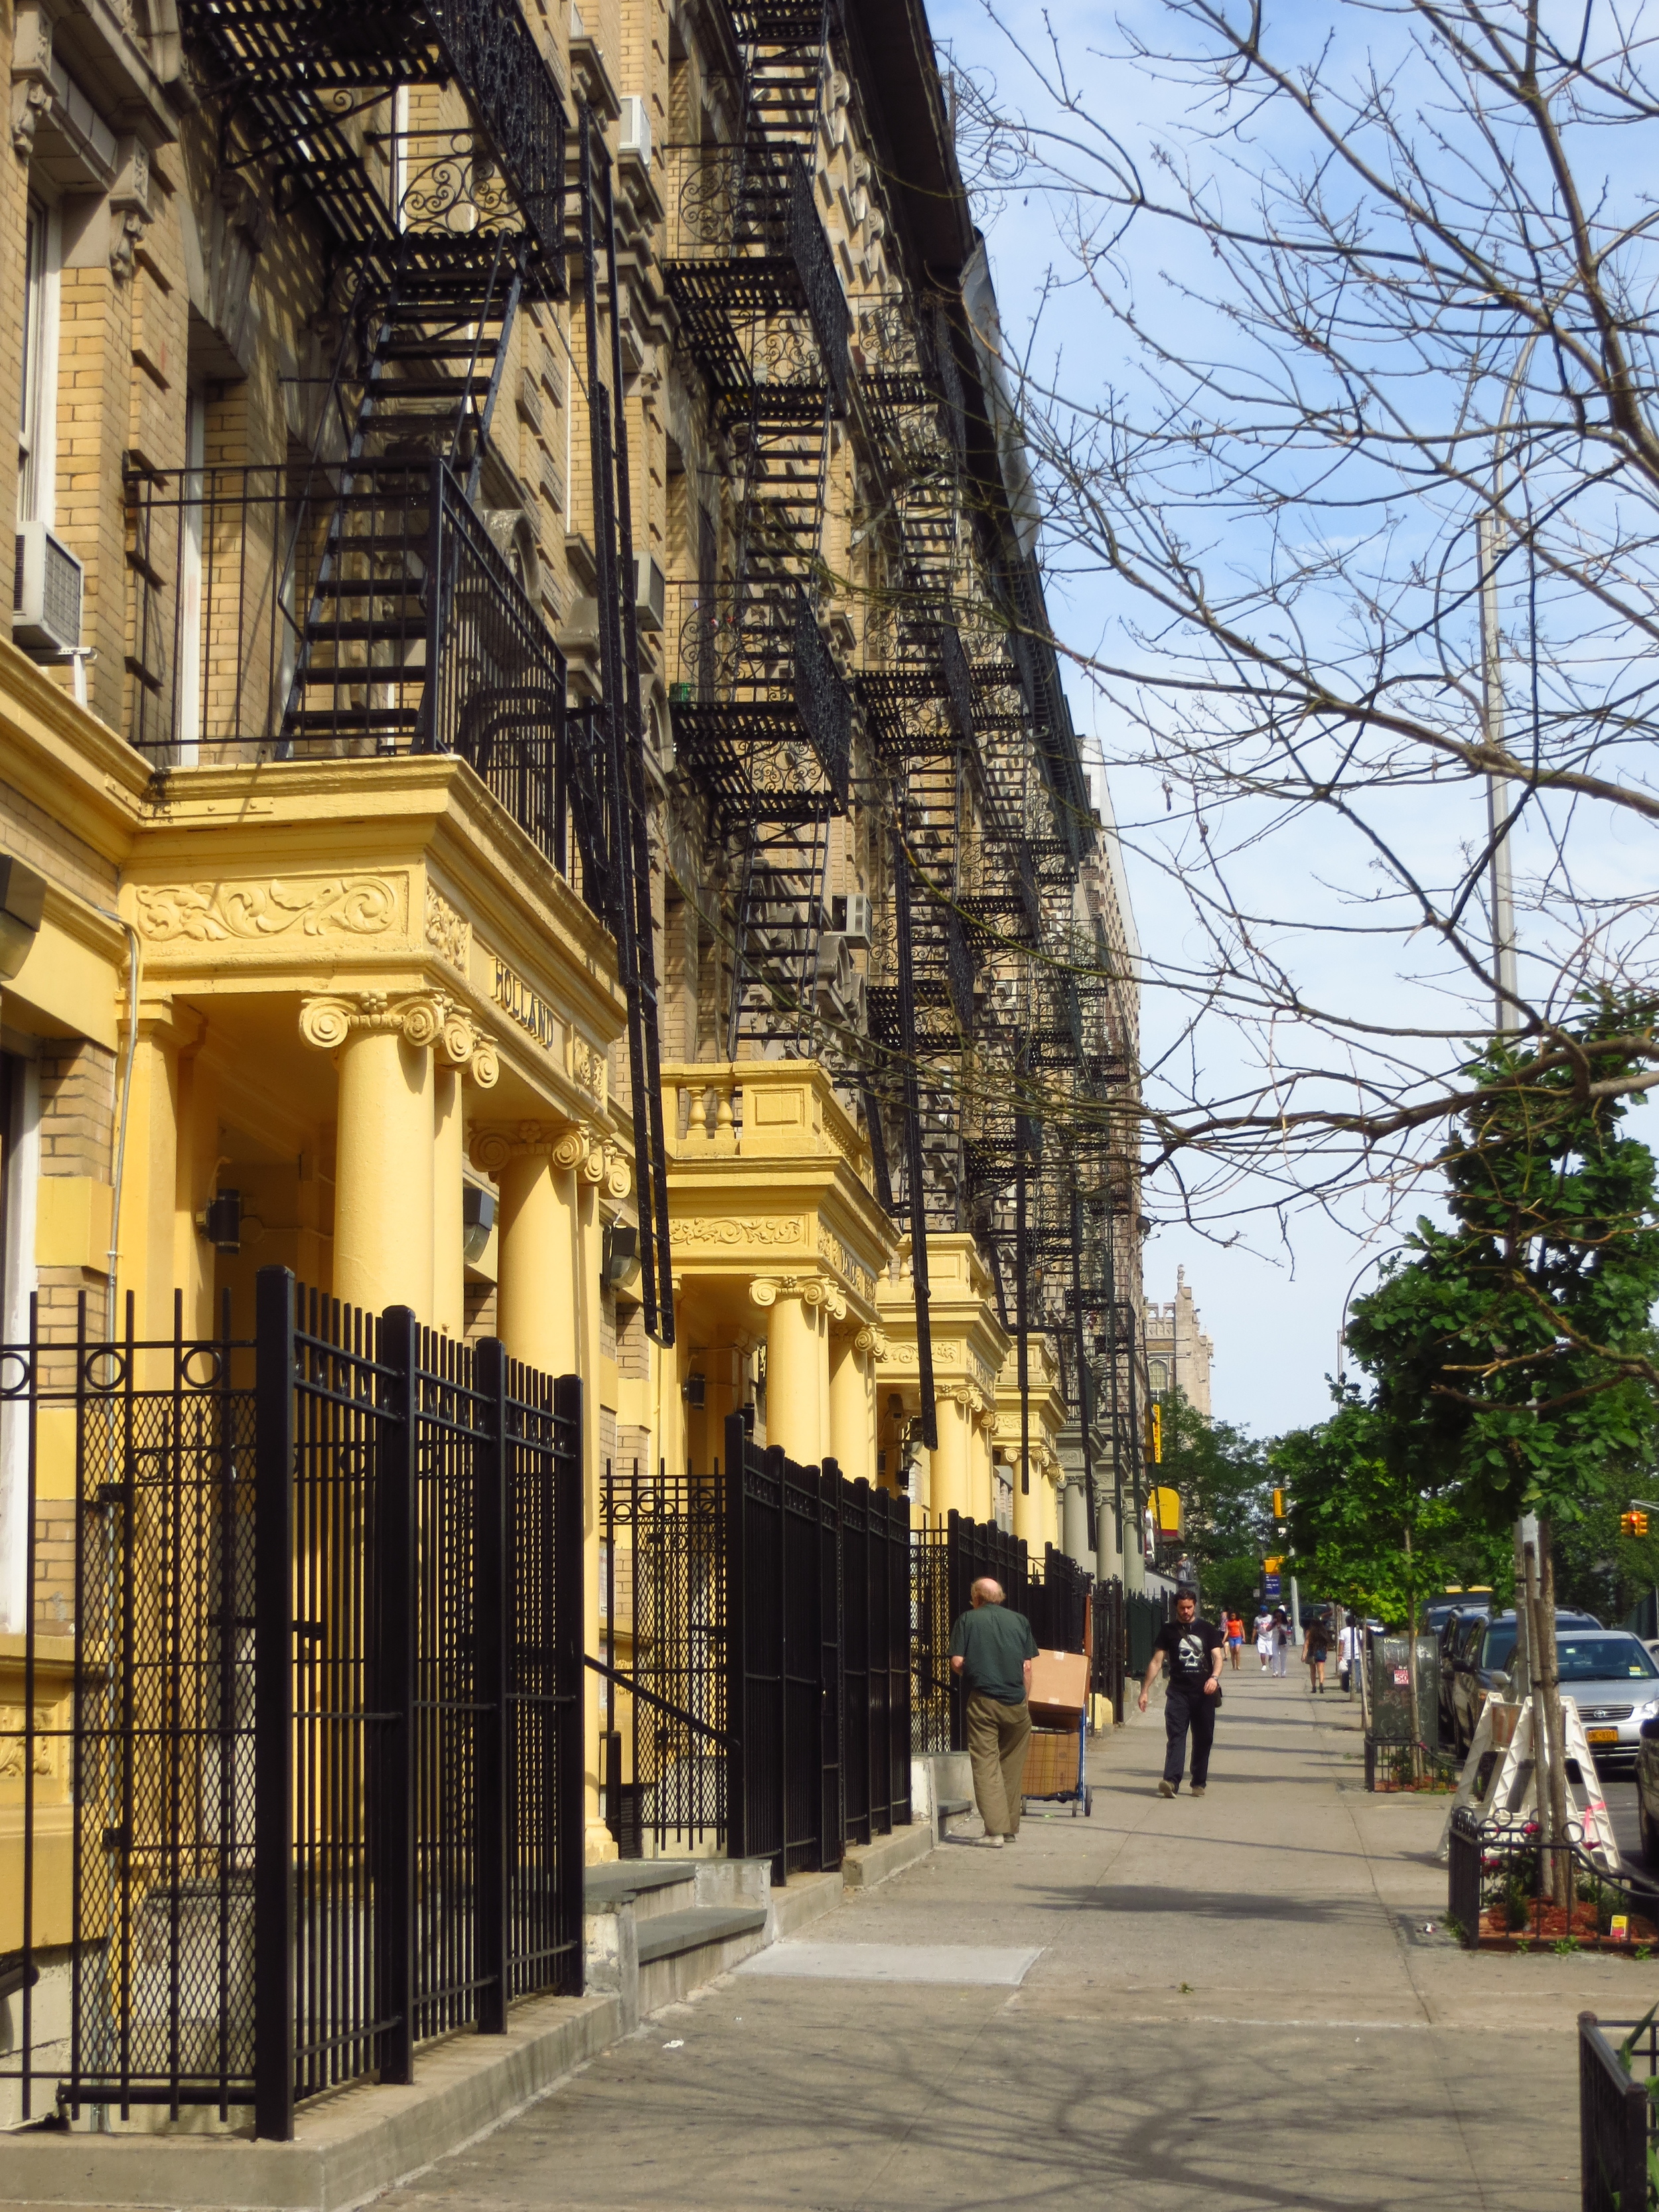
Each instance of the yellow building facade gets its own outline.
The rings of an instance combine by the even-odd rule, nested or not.
[[[791,1456],[908,1494],[918,1522],[957,1512],[1061,1545],[1082,1366],[1117,1358],[1111,1331],[1067,1303],[1067,1233],[1139,1308],[1133,929],[1116,849],[1063,706],[1028,527],[1017,511],[983,270],[921,5],[831,12],[816,30],[691,0],[590,0],[504,10],[530,92],[514,106],[416,9],[380,57],[343,60],[312,136],[278,133],[266,108],[299,13],[272,15],[267,62],[232,50],[210,9],[37,4],[12,17],[13,131],[0,206],[0,405],[19,426],[18,600],[0,654],[0,1116],[5,1341],[113,1337],[154,1339],[249,1332],[256,1271],[275,1264],[349,1306],[407,1306],[434,1328],[583,1382],[589,1641],[599,1648],[599,1488],[606,1464],[711,1472],[732,1413]],[[40,1637],[37,1699],[67,1698],[76,1475],[70,1429],[28,1476],[0,1413],[0,1695],[15,1715],[25,1626]],[[731,306],[761,173],[783,178],[796,275],[757,311]],[[648,943],[630,970],[606,873],[629,855]],[[1016,1228],[1012,1148],[1047,1115],[1057,1127]],[[639,1255],[666,1223],[665,1308],[653,1334]],[[629,732],[625,806],[599,757],[603,714]],[[595,1747],[587,1771],[589,1856],[611,1855]],[[21,1781],[0,1747],[0,1843],[19,1832]],[[626,530],[594,471],[623,430]],[[773,431],[756,392],[817,394]],[[1025,1391],[1016,1349],[1018,1270],[1030,1275]],[[64,1939],[50,1885],[37,1901],[36,1942]],[[1096,1492],[1114,1483],[1096,1382]],[[1063,1004],[1046,981],[1057,957],[1082,980]]]

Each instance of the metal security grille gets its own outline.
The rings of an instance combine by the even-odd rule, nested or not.
[[[617,1755],[607,1775],[607,1815],[623,1856],[667,1856],[724,1839],[726,1822],[726,1553],[725,1492],[718,1478],[642,1474],[637,1460],[625,1468],[606,1468],[602,1504],[605,1563],[609,1736],[622,1750],[618,1717],[627,1698],[628,1773]],[[631,1640],[632,1673],[618,1675],[618,1632]]]
[[[725,1466],[711,1476],[642,1474],[638,1466],[608,1470],[603,1494],[608,1698],[607,1816],[623,1856],[667,1855],[712,1842],[732,1855],[770,1857],[777,1882],[790,1870],[839,1865],[847,1842],[865,1842],[909,1820],[908,1506],[904,1499],[844,1479],[832,1462],[806,1469],[751,1444],[739,1415],[726,1424]]]
[[[252,1528],[248,1507],[253,1426],[252,1347],[231,1339],[228,1305],[217,1343],[185,1340],[178,1302],[172,1343],[136,1341],[129,1300],[125,1337],[117,1345],[90,1341],[82,1294],[73,1347],[43,1346],[32,1300],[30,1346],[4,1354],[5,1397],[28,1419],[31,1473],[36,1468],[40,1416],[74,1413],[77,1486],[76,1592],[78,1695],[67,1743],[75,1827],[71,2017],[66,2074],[72,2097],[89,2103],[229,2103],[251,2079],[254,2021],[252,1936]],[[26,1876],[25,1952],[33,1935]],[[36,1808],[26,1808],[26,1833],[35,1832]]]
[[[73,1435],[76,1532],[73,1705],[57,1724],[35,1695],[41,1628],[33,1612],[27,1629],[22,1736],[21,2034],[0,2074],[19,2082],[24,2118],[66,2105],[253,2107],[259,2134],[290,2136],[295,2102],[364,2075],[408,2081],[416,2043],[466,2025],[500,2033],[514,1996],[581,1989],[582,1754],[581,1436],[580,1385],[524,1370],[492,1341],[468,1352],[396,1309],[377,1318],[299,1291],[284,1269],[261,1272],[256,1336],[196,1340],[182,1334],[163,1342],[122,1340],[92,1340],[83,1297],[72,1344],[43,1344],[33,1311],[28,1343],[0,1349],[0,1418],[27,1455],[31,1589],[40,1462]],[[67,2007],[37,2001],[41,1958],[64,1938],[40,1907],[67,1844],[73,1871]]]

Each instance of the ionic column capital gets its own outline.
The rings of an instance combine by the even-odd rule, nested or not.
[[[334,1051],[343,1046],[354,1034],[397,1033],[415,1048],[430,1048],[441,1041],[450,1007],[441,994],[423,991],[394,996],[382,991],[370,990],[349,994],[313,994],[302,1000],[298,1021],[302,1041],[319,1050]]]
[[[514,1160],[526,1158],[545,1159],[560,1170],[578,1168],[588,1156],[589,1141],[586,1133],[575,1124],[555,1120],[525,1120],[509,1122],[473,1124],[469,1132],[469,1152],[475,1169],[496,1179]]]

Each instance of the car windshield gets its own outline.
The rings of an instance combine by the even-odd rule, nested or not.
[[[1557,1638],[1559,1680],[1564,1683],[1601,1680],[1649,1679],[1659,1674],[1659,1669],[1645,1649],[1634,1637],[1601,1635],[1563,1635]]]

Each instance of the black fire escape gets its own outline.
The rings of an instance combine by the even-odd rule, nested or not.
[[[397,9],[374,0],[181,0],[181,24],[205,93],[219,103],[222,162],[264,171],[281,206],[306,212],[324,244],[324,294],[341,327],[331,371],[314,406],[313,452],[287,494],[276,599],[286,606],[292,641],[273,676],[268,741],[279,757],[447,751],[462,755],[560,866],[574,828],[584,895],[615,932],[628,1000],[647,1328],[672,1341],[654,994],[647,922],[636,658],[620,574],[614,501],[597,497],[611,565],[602,628],[611,633],[598,744],[569,742],[563,662],[520,577],[477,506],[516,317],[524,302],[565,296],[565,112],[557,82],[514,0],[423,0]],[[463,127],[398,128],[399,98],[453,86],[471,111]],[[592,165],[584,163],[582,213],[593,320]],[[608,183],[599,219],[610,231]]]
[[[887,1114],[899,1132],[902,1208],[909,1226],[925,1383],[932,1382],[927,1300],[927,1236],[964,1226],[963,1073],[975,1035],[977,1006],[975,950],[965,917],[973,822],[985,796],[974,724],[971,672],[956,623],[956,601],[966,581],[963,521],[963,398],[948,319],[940,301],[905,294],[866,308],[861,318],[862,388],[875,441],[876,498],[890,523],[894,550],[880,665],[860,673],[857,684],[875,759],[885,779],[895,824],[892,846],[893,925],[876,949],[867,994],[872,1079],[866,1095],[873,1127]],[[924,1416],[931,1421],[932,1389],[924,1387]]]
[[[817,622],[820,552],[831,422],[846,411],[850,370],[847,308],[813,197],[814,145],[830,54],[827,11],[793,0],[739,0],[729,10],[744,63],[741,131],[734,145],[670,149],[671,236],[664,276],[688,349],[707,381],[718,425],[731,442],[741,488],[734,568],[730,579],[702,578],[681,643],[684,678],[673,704],[677,757],[711,800],[720,829],[740,843],[739,895],[727,1049],[811,1051],[830,823],[848,805],[852,702]]]

